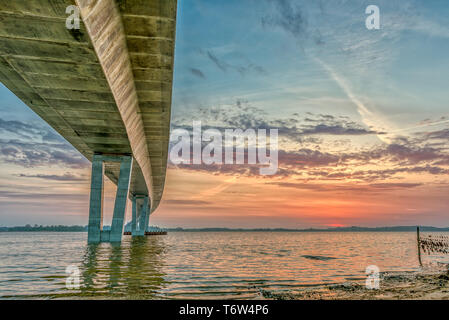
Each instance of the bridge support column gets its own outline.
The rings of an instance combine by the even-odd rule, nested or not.
[[[88,242],[93,243],[100,242],[101,237],[101,233],[103,226],[103,183],[104,167],[103,162],[100,155],[94,155],[92,163],[91,189],[90,196],[89,222],[88,225]]]
[[[132,235],[133,236],[144,236],[146,229],[148,225],[149,219],[148,220],[150,210],[149,207],[149,196],[134,196],[133,199]]]
[[[88,243],[109,242],[120,242],[122,237],[127,200],[129,191],[129,187],[132,168],[132,156],[114,156],[94,155],[92,163],[92,169],[91,188],[88,233]],[[117,190],[114,208],[112,225],[110,231],[103,231],[103,198],[104,162],[120,162],[120,172],[117,186]]]
[[[130,180],[132,168],[132,157],[128,156],[129,157],[122,157],[120,167],[120,171],[119,178],[117,186],[117,191],[114,208],[112,224],[111,227],[110,242],[120,242],[122,238],[124,226],[124,221],[129,190]]]

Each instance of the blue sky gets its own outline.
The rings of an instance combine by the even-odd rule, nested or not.
[[[345,95],[317,60],[328,65],[349,83],[352,91],[364,98],[382,113],[388,113],[393,117],[401,117],[411,109],[417,114],[408,121],[417,121],[426,112],[421,105],[430,103],[432,111],[444,114],[449,94],[444,92],[449,80],[441,70],[449,67],[447,56],[449,45],[449,21],[444,13],[449,9],[446,1],[376,1],[381,11],[381,30],[366,30],[365,25],[365,7],[372,2],[366,1],[247,1],[190,1],[182,3],[179,14],[174,99],[175,113],[204,104],[232,103],[234,99],[248,99],[262,107],[268,112],[275,112],[282,108],[283,112],[298,111],[299,100],[304,108],[313,109],[318,98],[346,99]],[[335,110],[335,106],[319,104],[321,108]],[[191,69],[200,70],[204,78],[192,73]],[[210,57],[216,58],[225,68],[220,68]],[[382,105],[369,101],[371,95],[371,100],[381,101]],[[341,107],[343,113],[352,111]],[[239,73],[238,68],[242,68],[243,73]]]
[[[275,127],[280,129],[281,168],[287,173],[268,180],[250,176],[238,167],[232,173],[222,168],[185,167],[169,168],[164,202],[151,222],[164,226],[220,226],[275,227],[296,226],[420,224],[447,225],[449,178],[448,146],[449,134],[449,1],[371,1],[227,0],[179,0],[172,114],[173,126],[188,126],[194,118],[216,127]],[[86,224],[90,166],[75,150],[56,137],[50,128],[4,87],[0,85],[0,138],[2,145],[0,180],[0,224],[43,223]],[[33,163],[26,152],[20,152],[21,162],[7,154],[11,146],[31,149],[33,144],[47,151]],[[373,3],[380,8],[381,30],[367,30],[365,8]],[[109,185],[106,211],[111,208],[113,186]],[[52,197],[66,202],[64,213],[55,201],[49,201]],[[24,124],[33,128],[26,136],[20,134]],[[231,196],[234,200],[233,207],[227,205]],[[62,157],[54,150],[66,153],[67,157]],[[255,197],[265,201],[254,202]]]

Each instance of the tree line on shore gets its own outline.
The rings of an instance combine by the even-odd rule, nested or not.
[[[87,226],[73,226],[55,225],[47,226],[39,225],[35,224],[34,227],[28,224],[24,226],[4,227],[0,227],[0,232],[56,232],[86,232],[87,230]]]
[[[180,227],[176,228],[161,228],[154,226],[150,226],[147,231],[187,232],[407,232],[416,231],[417,226],[403,226],[381,227],[358,227],[354,226],[350,227],[341,227],[322,229],[316,229],[312,228],[306,229],[295,229],[273,228],[255,228],[251,229],[241,228],[189,228],[185,229]],[[69,226],[59,225],[45,226],[36,224],[32,226],[28,224],[24,226],[4,227],[0,226],[0,232],[87,232],[88,228],[87,226]],[[421,226],[419,230],[426,232],[448,232],[449,228],[440,228],[428,226]],[[131,221],[124,226],[124,231],[131,231]],[[103,226],[103,230],[110,230],[110,226]]]

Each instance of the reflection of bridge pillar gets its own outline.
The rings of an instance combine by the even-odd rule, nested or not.
[[[149,196],[133,196],[133,200],[132,231],[132,236],[145,236],[146,227],[148,226],[150,209],[149,208]]]
[[[146,231],[149,225],[149,220],[151,212],[151,208],[148,206],[147,205],[147,210],[145,215],[144,228],[144,234],[145,236],[145,231]]]
[[[136,235],[137,227],[137,198],[138,197],[134,196],[132,198],[132,217],[131,228],[131,232],[132,236],[134,236]]]
[[[92,163],[91,193],[90,200],[88,235],[88,242],[92,243],[105,242],[120,242],[122,237],[127,198],[128,198],[129,187],[132,167],[132,156],[114,156],[94,155]],[[110,231],[103,231],[103,190],[104,162],[120,162],[120,172],[117,187],[117,192],[115,201],[112,225]]]

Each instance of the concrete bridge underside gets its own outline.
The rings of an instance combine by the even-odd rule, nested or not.
[[[115,220],[117,207],[123,207],[119,195],[121,178],[126,189],[125,206],[128,195],[133,199],[149,197],[148,208],[136,209],[148,214],[156,209],[161,201],[165,180],[169,135],[176,21],[177,0],[0,0],[0,81],[67,140],[89,160],[93,162],[96,154],[98,163],[105,163],[96,172],[102,176],[103,172],[110,180],[119,185],[114,212]],[[67,8],[74,4],[80,9],[81,17],[80,29],[70,29],[66,28]],[[89,226],[94,211],[102,216],[102,204],[93,203],[95,172],[93,167]],[[126,159],[130,159],[128,182],[126,176]],[[120,240],[123,229],[123,220],[120,231]],[[109,241],[109,234],[103,240]]]

